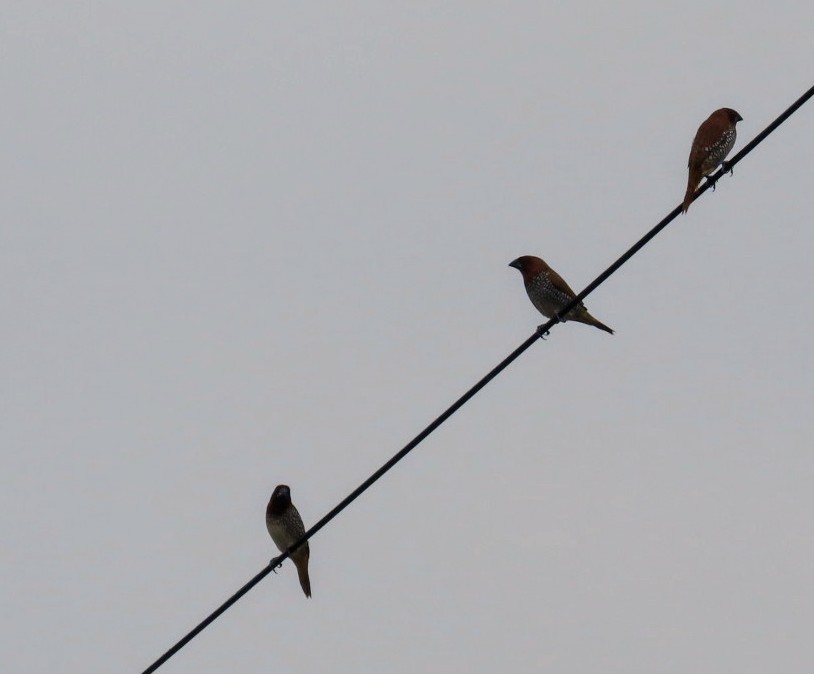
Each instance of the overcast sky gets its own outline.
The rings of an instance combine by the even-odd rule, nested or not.
[[[728,105],[742,114],[736,151],[813,84],[812,3],[620,2],[144,2],[6,2],[0,23],[3,145],[0,235],[0,436],[3,460],[0,476],[0,648],[3,672],[140,672],[266,564],[276,551],[264,527],[264,509],[274,485],[287,483],[307,526],[315,522],[542,323],[509,262],[523,253],[541,256],[578,291],[682,199],[691,137],[712,110]],[[554,329],[311,542],[312,600],[304,599],[291,562],[265,580],[162,668],[164,674],[237,672],[342,673],[489,672],[810,674],[814,665],[813,315],[814,103],[809,103],[590,298],[587,307],[617,335],[572,322]]]

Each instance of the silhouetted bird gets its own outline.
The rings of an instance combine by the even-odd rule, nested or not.
[[[291,501],[289,486],[283,485],[278,485],[273,492],[266,510],[266,522],[268,531],[272,539],[280,551],[284,552],[305,534],[305,527],[298,511]],[[291,553],[290,557],[294,563],[298,573],[300,584],[306,596],[311,598],[311,589],[308,568],[310,552],[307,540],[304,544]]]
[[[575,298],[576,294],[561,277],[540,258],[533,256],[521,256],[509,264],[521,272],[527,293],[534,306],[547,318],[551,318],[559,314],[566,305]],[[581,302],[566,315],[559,318],[564,321],[575,321],[591,325],[612,334],[613,330],[596,319],[589,314],[584,304]]]
[[[742,120],[741,114],[730,108],[721,108],[712,113],[700,126],[693,141],[688,162],[688,183],[682,207],[682,212],[686,213],[693,198],[695,191],[703,177],[710,175],[725,159],[735,144],[736,138],[736,123]]]

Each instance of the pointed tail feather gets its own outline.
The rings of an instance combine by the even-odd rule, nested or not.
[[[292,559],[296,567],[301,587],[306,597],[311,598],[311,588],[308,568],[309,556],[307,553],[303,555],[295,553],[296,557],[292,556]]]
[[[697,187],[700,182],[701,178],[698,171],[690,169],[688,179],[688,184],[682,206],[682,212],[686,213],[693,199],[694,194]]]
[[[570,312],[569,313],[565,320],[570,321],[575,321],[596,327],[611,334],[615,334],[613,330],[593,317],[587,310],[583,304]]]
[[[613,330],[601,322],[594,318],[590,314],[586,314],[584,322],[606,332],[610,334],[614,334],[614,330]]]

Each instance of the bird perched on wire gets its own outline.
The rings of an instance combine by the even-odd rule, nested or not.
[[[290,490],[287,485],[278,485],[273,491],[266,510],[266,523],[268,531],[277,548],[282,552],[286,551],[305,534],[304,524],[298,511],[291,501]],[[307,541],[290,554],[298,573],[300,584],[306,596],[311,598],[311,589],[308,568],[310,552]]]
[[[508,265],[517,269],[521,272],[527,293],[534,306],[547,318],[552,318],[577,296],[576,294],[563,279],[540,258],[526,255],[517,258]],[[565,316],[558,316],[563,321],[575,321],[591,325],[609,333],[613,335],[613,330],[596,319],[589,314],[584,304],[580,302]]]
[[[688,181],[687,188],[681,210],[686,213],[693,199],[694,193],[702,178],[711,174],[724,160],[735,144],[736,138],[736,123],[743,119],[739,113],[730,108],[722,108],[713,112],[700,126],[693,141],[688,162]]]

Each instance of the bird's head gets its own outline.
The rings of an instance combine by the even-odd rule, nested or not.
[[[722,108],[723,112],[725,112],[731,124],[734,125],[738,122],[743,120],[742,116],[738,112],[733,109],[729,108]]]
[[[520,271],[525,281],[531,280],[548,269],[548,265],[540,258],[535,256],[526,255],[517,258],[508,265]]]
[[[286,485],[281,484],[275,488],[271,496],[267,509],[271,513],[277,514],[285,510],[291,503],[290,488]]]

